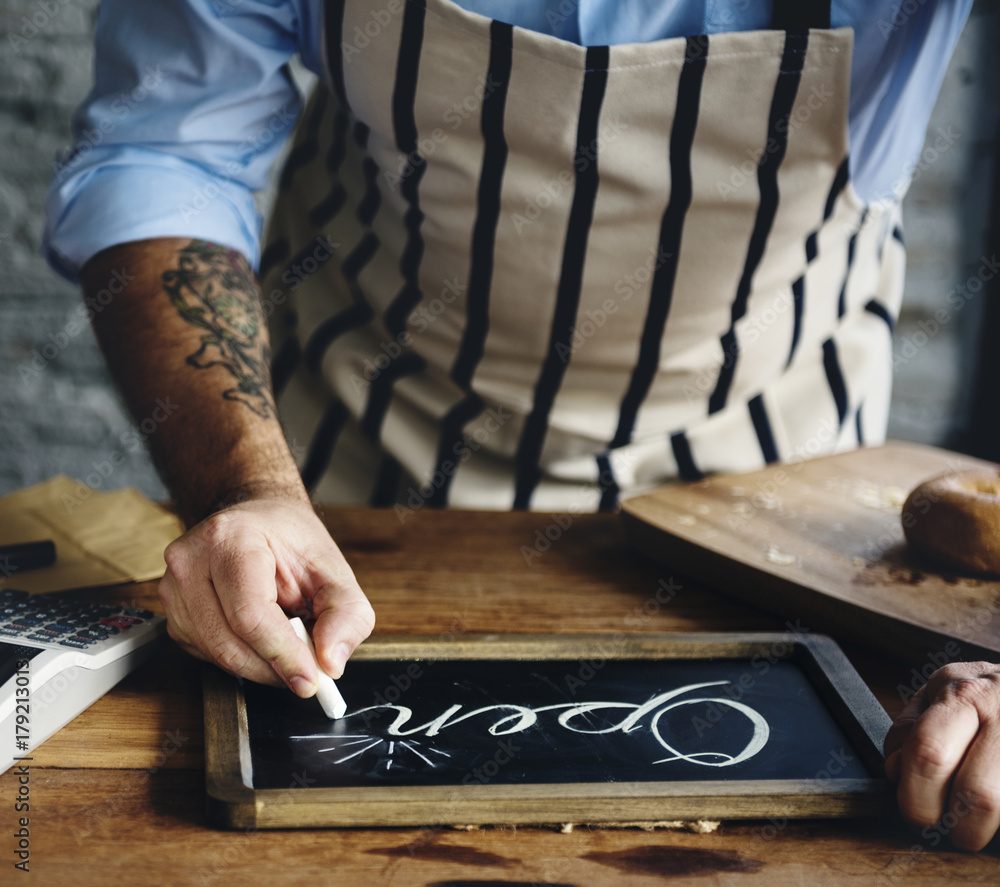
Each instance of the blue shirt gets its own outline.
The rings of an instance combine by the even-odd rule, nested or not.
[[[95,86],[73,117],[74,146],[55,163],[43,248],[52,267],[73,281],[79,267],[100,250],[118,243],[154,237],[199,237],[236,248],[258,266],[261,219],[252,194],[261,188],[302,107],[285,65],[296,51],[310,70],[322,72],[322,1],[311,0],[102,0],[97,21]],[[972,0],[920,0],[909,15],[893,0],[833,0],[832,27],[853,26],[855,39],[849,118],[854,186],[865,201],[901,199],[918,161],[929,116],[951,54],[972,5]],[[768,28],[772,17],[770,0],[457,0],[471,11],[585,45],[643,42],[671,37]]]

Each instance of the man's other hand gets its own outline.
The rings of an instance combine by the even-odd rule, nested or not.
[[[985,662],[952,663],[934,671],[927,683],[909,701],[887,734],[885,744],[887,777],[898,784],[897,799],[902,816],[921,830],[946,834],[955,847],[973,851],[982,849],[1000,829],[1000,665]]]

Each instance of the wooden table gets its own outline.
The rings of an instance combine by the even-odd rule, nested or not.
[[[13,870],[16,779],[12,770],[0,778],[2,871],[0,884],[151,885],[437,885],[624,885],[736,883],[772,887],[807,884],[919,885],[1000,883],[998,850],[966,855],[922,842],[895,818],[873,821],[726,821],[712,834],[666,831],[517,828],[462,832],[437,828],[226,832],[211,828],[205,817],[201,666],[168,642],[154,658],[36,751],[30,772],[31,870],[29,876]],[[401,523],[392,510],[330,509],[324,516],[376,608],[379,632],[448,635],[483,632],[593,632],[782,630],[783,622],[666,571],[627,549],[616,517],[419,511]],[[910,668],[852,648],[844,648],[891,716],[902,707],[895,687],[911,681]],[[93,599],[132,603],[160,611],[155,582],[92,593]],[[673,579],[684,587],[663,606],[655,598],[659,581]]]

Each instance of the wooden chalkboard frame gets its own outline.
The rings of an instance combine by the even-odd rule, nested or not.
[[[206,784],[210,819],[227,828],[273,828],[512,824],[535,825],[571,822],[596,824],[647,821],[777,817],[821,818],[878,815],[892,808],[894,789],[886,778],[802,780],[751,780],[600,783],[253,789],[246,708],[241,686],[217,669],[206,667],[204,686]],[[691,634],[583,635],[484,635],[454,639],[414,636],[383,636],[371,639],[354,654],[354,660],[406,661],[459,659],[572,660],[603,657],[613,648],[615,659],[752,659],[756,656],[772,656],[782,644],[787,653],[779,658],[797,662],[871,773],[882,772],[882,745],[891,720],[833,640],[822,635],[769,633],[695,633]]]

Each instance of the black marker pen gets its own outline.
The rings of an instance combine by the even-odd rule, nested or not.
[[[56,549],[53,541],[49,540],[31,542],[4,546],[0,546],[0,566],[7,571],[22,570],[28,570],[52,565],[56,559]]]

